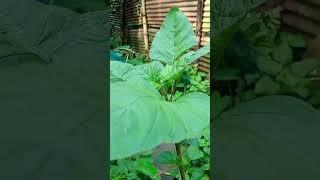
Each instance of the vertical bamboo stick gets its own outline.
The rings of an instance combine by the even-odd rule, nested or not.
[[[198,0],[197,12],[196,27],[196,32],[198,39],[197,49],[199,49],[201,44],[202,32],[203,16],[204,4],[204,0]]]
[[[149,54],[149,47],[148,32],[147,22],[146,13],[146,5],[145,0],[141,0],[141,13],[142,15],[143,29],[144,42],[145,48],[145,52],[148,60]]]
[[[124,4],[124,0],[120,0],[120,45],[123,45],[125,43],[124,40],[124,10],[123,6]]]

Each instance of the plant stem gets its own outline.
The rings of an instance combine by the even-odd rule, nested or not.
[[[185,169],[184,165],[182,161],[182,158],[181,147],[180,143],[175,143],[175,145],[176,151],[178,156],[181,161],[179,164],[179,168],[181,177],[182,180],[186,180]]]
[[[163,96],[164,96],[166,101],[168,101],[168,99],[166,91],[164,88],[160,88],[160,91]]]
[[[181,177],[182,180],[186,180],[185,169],[184,165],[182,161],[182,158],[181,147],[180,143],[175,143],[175,146],[177,155],[179,158],[181,162],[179,164],[179,169]],[[172,102],[172,98],[175,90],[175,85],[176,81],[173,81],[171,88],[171,93],[170,102]]]
[[[175,88],[174,90],[175,82],[174,80],[171,87],[171,93],[170,100],[172,103],[172,99],[174,94]]]

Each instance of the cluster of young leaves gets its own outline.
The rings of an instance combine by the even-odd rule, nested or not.
[[[210,84],[209,80],[206,79],[207,74],[198,70],[197,64],[192,64],[186,68],[178,82],[177,80],[175,92],[172,100],[174,101],[184,94],[191,92],[201,92],[205,93],[209,95],[210,89]]]

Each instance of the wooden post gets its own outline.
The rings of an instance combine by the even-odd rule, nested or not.
[[[198,0],[197,12],[196,27],[196,34],[198,38],[197,50],[198,49],[199,49],[201,44],[202,32],[203,16],[204,4],[204,0]]]
[[[120,43],[122,46],[125,42],[124,41],[124,10],[123,6],[124,4],[124,0],[120,0]]]
[[[143,33],[144,39],[145,51],[148,62],[149,60],[148,61],[149,54],[149,47],[148,32],[148,28],[146,14],[146,5],[145,0],[141,0],[141,11],[143,26]]]

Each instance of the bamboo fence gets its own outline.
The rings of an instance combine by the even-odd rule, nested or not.
[[[122,34],[123,43],[130,45],[133,50],[142,53],[148,53],[150,47],[153,39],[160,27],[167,13],[171,7],[177,7],[186,14],[189,20],[192,24],[197,35],[199,42],[195,49],[202,47],[210,42],[209,34],[210,32],[210,0],[123,0],[120,4],[121,8],[116,12],[111,12],[110,20],[114,25],[112,29],[112,35]],[[198,59],[199,69],[205,72],[210,72],[210,54]],[[120,22],[122,18],[122,24]]]

